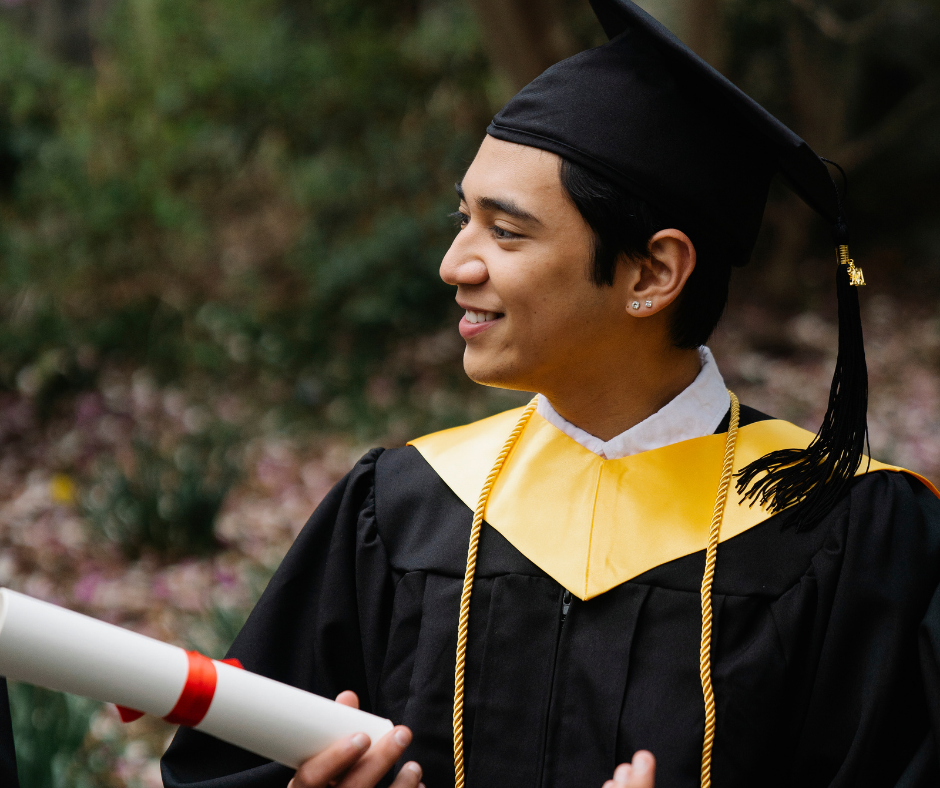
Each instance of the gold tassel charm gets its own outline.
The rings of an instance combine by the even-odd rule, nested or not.
[[[838,264],[847,266],[850,283],[853,286],[862,286],[866,285],[862,269],[855,266],[854,260],[849,257],[848,245],[838,245],[837,251],[838,255]]]

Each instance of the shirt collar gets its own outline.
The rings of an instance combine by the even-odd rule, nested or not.
[[[663,447],[678,442],[713,434],[729,411],[730,399],[724,381],[710,350],[704,346],[698,348],[702,366],[696,380],[661,409],[633,427],[607,441],[603,441],[567,421],[557,413],[545,396],[539,396],[537,411],[543,418],[585,448],[605,459],[616,459]]]

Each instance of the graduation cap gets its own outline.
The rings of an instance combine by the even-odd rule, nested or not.
[[[493,137],[554,152],[641,197],[695,238],[695,231],[724,239],[747,261],[757,238],[771,180],[779,173],[790,188],[832,225],[837,252],[837,284],[839,327],[838,355],[826,415],[809,448],[775,451],[744,467],[737,478],[738,488],[776,513],[788,509],[797,528],[813,527],[846,492],[861,461],[867,437],[867,376],[857,290],[865,281],[848,254],[848,230],[844,202],[825,162],[797,135],[689,49],[665,27],[629,0],[590,0],[610,41],[555,64],[523,89],[495,117],[486,132]]]

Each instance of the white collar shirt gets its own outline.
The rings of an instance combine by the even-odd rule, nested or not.
[[[604,459],[616,459],[663,447],[682,441],[714,434],[730,408],[730,398],[721,374],[710,350],[703,346],[698,349],[702,367],[696,379],[685,389],[661,409],[641,422],[607,441],[603,441],[571,423],[559,415],[545,396],[539,396],[537,411],[543,418],[585,448]]]

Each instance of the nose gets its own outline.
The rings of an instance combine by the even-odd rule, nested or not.
[[[488,271],[472,229],[469,226],[458,232],[448,251],[445,255],[440,266],[439,275],[444,282],[451,285],[481,285],[488,279]]]

